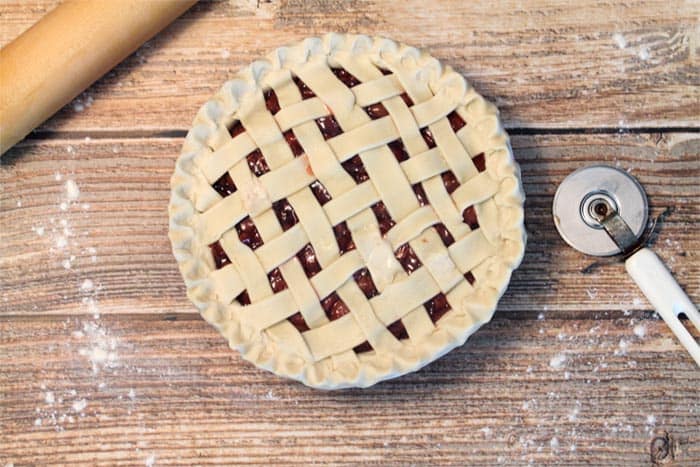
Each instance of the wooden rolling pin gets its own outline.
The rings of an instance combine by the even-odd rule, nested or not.
[[[77,96],[85,89],[194,4],[197,0],[69,0],[60,5],[12,42],[0,50],[0,155],[23,138],[32,130]]]

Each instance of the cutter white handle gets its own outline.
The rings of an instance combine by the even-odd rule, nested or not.
[[[695,361],[700,367],[700,346],[678,318],[679,314],[684,313],[695,327],[700,331],[700,314],[690,299],[684,292],[661,260],[654,252],[647,248],[643,248],[625,261],[626,269],[658,313],[662,317],[681,343],[691,355]]]

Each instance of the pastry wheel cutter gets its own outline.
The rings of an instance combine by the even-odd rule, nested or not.
[[[575,249],[588,255],[599,256],[622,255],[625,259],[626,270],[695,361],[700,367],[700,346],[679,319],[679,314],[684,314],[695,327],[700,331],[700,314],[690,299],[684,292],[661,260],[652,250],[646,247],[643,238],[648,218],[648,204],[646,194],[638,181],[626,172],[609,166],[595,165],[576,170],[564,179],[556,191],[553,203],[553,216],[556,227],[563,239]]]

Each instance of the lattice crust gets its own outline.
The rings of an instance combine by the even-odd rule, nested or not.
[[[417,369],[460,344],[483,323],[489,320],[513,270],[522,259],[525,237],[519,172],[495,109],[465,83],[462,77],[423,52],[382,38],[333,34],[274,51],[266,60],[252,63],[202,107],[186,140],[172,180],[170,238],[191,298],[207,320],[216,326],[245,357],[260,366],[320,388],[364,386]]]

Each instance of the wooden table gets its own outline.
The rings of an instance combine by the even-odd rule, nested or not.
[[[573,169],[597,162],[628,169],[646,188],[657,224],[654,247],[695,302],[700,302],[700,30],[698,1],[520,1],[488,2],[335,0],[327,2],[233,0],[201,3],[112,71],[0,160],[0,465],[49,464],[311,464],[592,464],[597,465],[700,464],[700,372],[616,261],[593,261],[566,246],[554,230],[550,208],[557,184]],[[500,107],[523,173],[529,241],[526,255],[492,321],[458,349],[419,372],[369,389],[322,392],[270,375],[241,360],[189,304],[166,234],[169,179],[185,133],[198,107],[239,68],[277,46],[331,30],[381,34],[425,48],[464,74],[477,89]],[[5,44],[56,5],[52,0],[5,0],[0,5],[0,43]]]

